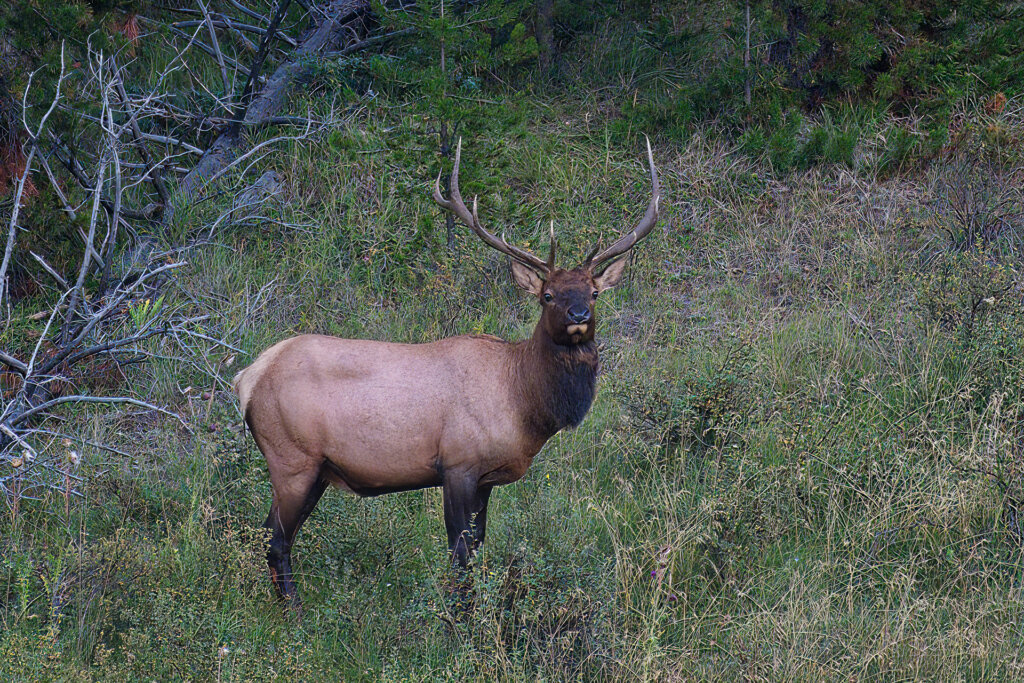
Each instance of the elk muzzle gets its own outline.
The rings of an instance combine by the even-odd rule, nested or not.
[[[582,335],[587,332],[591,318],[591,313],[588,307],[580,305],[574,305],[567,311],[567,333],[572,336]]]
[[[591,320],[591,313],[588,307],[580,305],[574,305],[568,310],[567,317],[567,321],[569,325],[584,325]]]

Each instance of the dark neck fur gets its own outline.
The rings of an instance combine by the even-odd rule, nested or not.
[[[594,398],[599,361],[596,345],[593,341],[571,346],[563,346],[556,343],[538,327],[532,338],[517,345],[517,361],[515,371],[527,429],[540,439],[546,440],[562,429],[577,426],[584,418]]]

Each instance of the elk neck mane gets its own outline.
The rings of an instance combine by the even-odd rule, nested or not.
[[[593,341],[571,346],[560,345],[538,329],[530,339],[513,344],[511,370],[513,384],[521,404],[526,428],[535,436],[546,440],[565,427],[575,427],[583,420],[594,398],[599,367],[599,358],[596,345]]]

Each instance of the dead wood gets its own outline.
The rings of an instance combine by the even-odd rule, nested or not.
[[[301,39],[297,48],[275,71],[256,95],[250,98],[243,92],[242,109],[206,151],[194,168],[178,184],[179,194],[187,200],[192,198],[196,193],[234,161],[238,151],[244,143],[243,129],[258,125],[278,114],[285,105],[290,88],[308,72],[310,58],[316,55],[342,49],[358,32],[345,29],[371,9],[368,0],[333,0],[323,10],[323,19]],[[263,36],[262,53],[275,32],[271,27]]]

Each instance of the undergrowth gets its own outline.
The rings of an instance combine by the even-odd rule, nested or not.
[[[1011,680],[1022,676],[1022,572],[1024,308],[1020,277],[1019,102],[996,111],[964,98],[952,154],[939,150],[929,166],[908,152],[922,137],[905,119],[859,109],[792,119],[784,135],[754,123],[734,142],[712,123],[683,129],[613,109],[600,92],[528,93],[498,87],[461,109],[464,195],[479,195],[481,216],[518,243],[538,248],[553,218],[566,254],[582,259],[589,245],[635,222],[647,199],[640,132],[650,132],[665,191],[660,226],[635,252],[626,283],[598,304],[603,369],[596,403],[581,427],[553,438],[524,479],[494,493],[487,540],[460,604],[447,566],[439,491],[427,490],[364,500],[329,492],[300,534],[294,557],[306,615],[292,619],[273,599],[262,556],[270,488],[262,457],[243,428],[225,381],[211,386],[203,369],[159,359],[125,378],[134,390],[185,415],[188,427],[150,413],[83,411],[68,416],[82,440],[52,445],[67,452],[67,472],[83,478],[83,498],[55,493],[15,501],[0,516],[0,675],[6,680],[819,680],[830,678]],[[208,347],[202,361],[224,380],[276,340],[306,332],[410,342],[481,332],[521,339],[530,333],[538,312],[512,285],[500,258],[460,230],[451,250],[427,185],[448,162],[436,152],[437,121],[402,89],[377,86],[344,125],[316,144],[292,143],[264,159],[290,186],[274,222],[225,227],[215,243],[196,249],[172,296],[237,348]],[[183,236],[231,202],[222,196],[181,212],[173,229]],[[359,62],[320,72],[320,84],[352,83],[388,65]]]

